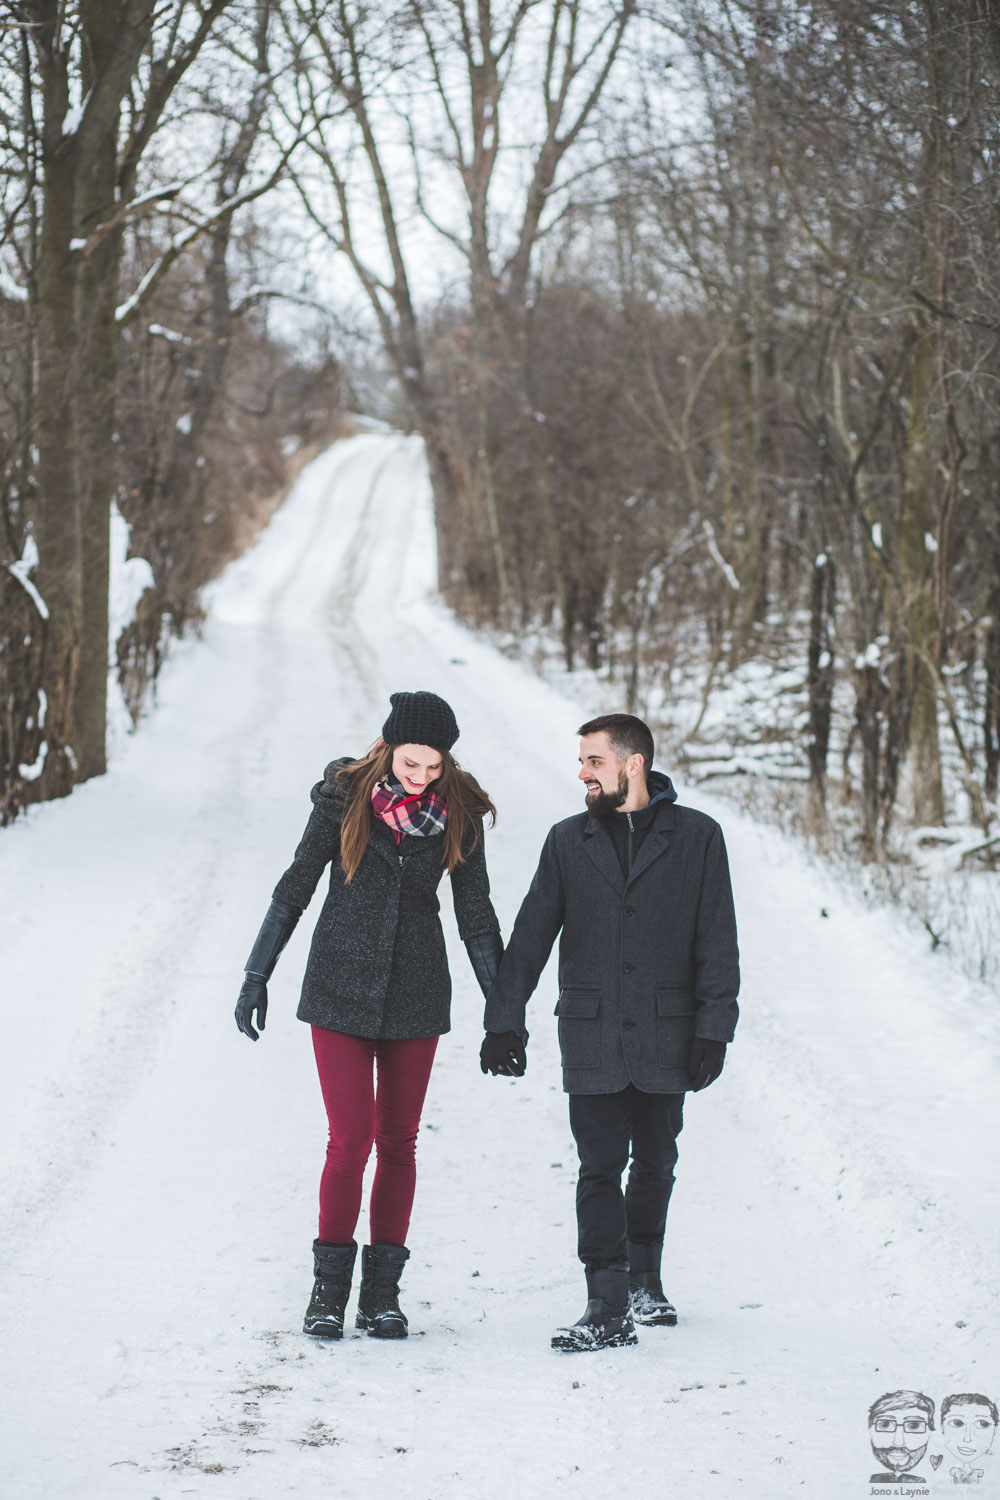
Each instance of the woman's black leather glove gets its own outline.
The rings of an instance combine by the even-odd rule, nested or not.
[[[526,1054],[523,1040],[517,1033],[509,1032],[500,1033],[486,1032],[481,1049],[481,1070],[485,1074],[519,1077],[524,1075],[526,1068]]]
[[[259,1035],[253,1024],[254,1012],[260,1032],[264,1031],[268,1001],[266,982],[258,976],[247,974],[240,991],[235,1011],[236,1024],[239,1030],[250,1039],[256,1041]]]
[[[484,997],[487,996],[498,971],[504,950],[502,938],[499,931],[494,931],[468,938],[465,943],[476,978],[482,990]]]
[[[278,901],[272,900],[245,967],[246,973],[235,1010],[237,1028],[250,1039],[256,1041],[259,1035],[253,1024],[254,1012],[260,1032],[264,1030],[267,1010],[267,995],[266,982],[271,976],[279,956],[294,930],[302,913],[300,908]]]
[[[716,1081],[723,1069],[727,1044],[716,1040],[697,1038],[692,1043],[689,1061],[689,1072],[693,1075],[692,1091],[699,1091]]]

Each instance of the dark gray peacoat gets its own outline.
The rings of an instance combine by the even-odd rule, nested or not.
[[[692,1087],[687,1063],[694,1036],[730,1042],[738,1016],[739,969],[735,917],[726,851],[720,825],[701,812],[662,799],[626,880],[608,829],[584,812],[554,825],[546,839],[535,876],[523,902],[485,1008],[486,1030],[522,1032],[526,1007],[560,929],[558,1023],[565,1091],[579,1094],[614,1093],[631,1083],[646,1093],[678,1093]]]
[[[329,889],[315,927],[297,1014],[306,1023],[362,1037],[398,1039],[438,1035],[450,1030],[451,983],[436,891],[444,873],[442,836],[406,836],[397,847],[387,826],[375,817],[368,845],[352,881],[347,884],[339,857],[343,800],[334,778],[346,758],[328,764],[323,781],[312,788],[313,810],[292,862],[273,891],[274,899],[305,909],[327,865],[331,866]],[[458,928],[463,940],[500,929],[490,897],[481,821],[475,846],[469,837],[463,862],[452,872],[451,883]]]

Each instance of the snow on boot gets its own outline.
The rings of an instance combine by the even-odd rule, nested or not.
[[[663,1241],[643,1244],[628,1241],[629,1267],[629,1301],[634,1320],[642,1326],[675,1326],[678,1315],[663,1290],[660,1278],[660,1267]]]
[[[673,1326],[677,1324],[677,1312],[663,1291],[659,1272],[629,1272],[629,1297],[631,1312],[636,1323],[645,1326]]]
[[[399,1306],[399,1279],[410,1252],[406,1247],[387,1244],[378,1244],[362,1247],[362,1278],[356,1322],[356,1327],[377,1338],[405,1338],[408,1334],[407,1320]]]
[[[578,1352],[631,1345],[638,1342],[629,1305],[628,1272],[624,1265],[607,1268],[587,1269],[586,1274],[589,1302],[583,1315],[574,1325],[556,1330],[550,1342],[553,1349],[569,1352]]]
[[[304,1318],[303,1331],[309,1335],[333,1339],[342,1339],[346,1306],[349,1296],[357,1249],[357,1243],[333,1244],[316,1240],[313,1244],[315,1279],[312,1295]]]

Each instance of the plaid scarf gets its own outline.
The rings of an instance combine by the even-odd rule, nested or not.
[[[407,794],[400,782],[390,774],[383,782],[376,785],[372,791],[372,805],[374,813],[388,826],[397,846],[406,834],[424,837],[442,834],[447,823],[447,808],[445,802],[432,789],[415,795]]]

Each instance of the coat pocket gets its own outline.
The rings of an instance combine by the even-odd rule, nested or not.
[[[601,1026],[600,1013],[601,991],[596,989],[563,989],[560,994],[555,1013],[558,1018],[558,1031],[563,1067],[568,1069],[599,1068],[601,1059]]]
[[[695,1015],[695,1002],[693,990],[688,986],[659,988],[656,992],[656,1013],[657,1055],[659,1066],[665,1069],[688,1072],[691,1046],[694,1037]]]

